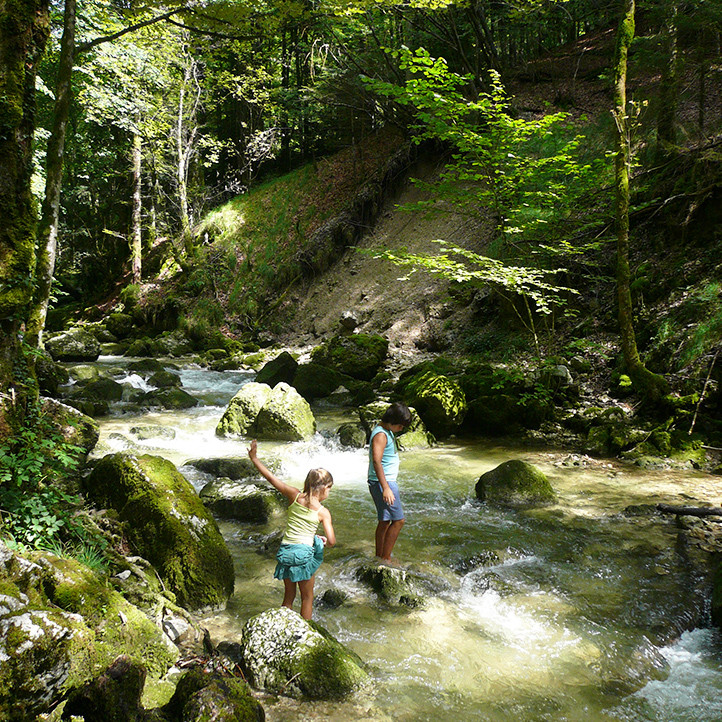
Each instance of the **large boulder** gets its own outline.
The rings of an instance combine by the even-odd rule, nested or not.
[[[433,445],[435,441],[434,435],[428,432],[421,418],[414,407],[408,407],[411,414],[411,422],[401,433],[396,435],[399,447],[404,450],[427,448]],[[373,428],[377,425],[390,404],[388,401],[376,401],[357,408],[361,426],[365,432],[367,442]]]
[[[359,580],[368,586],[378,595],[379,599],[393,606],[402,606],[414,608],[425,605],[424,595],[418,580],[414,578],[414,574],[405,569],[378,563],[370,563],[361,565],[355,574]]]
[[[69,374],[67,369],[60,364],[55,362],[47,351],[39,351],[35,361],[36,373],[40,390],[52,395],[56,394],[60,385],[68,383],[69,379]]]
[[[58,429],[67,443],[80,447],[86,455],[90,453],[96,445],[99,438],[99,424],[92,418],[82,413],[75,408],[50,398],[41,398],[42,410],[46,417],[52,420],[53,425]]]
[[[408,405],[414,407],[431,433],[438,437],[448,436],[458,430],[464,420],[467,410],[466,396],[456,381],[440,373],[430,367],[413,367],[402,374],[397,384],[396,391]]]
[[[216,435],[224,437],[244,436],[250,434],[258,414],[270,396],[272,391],[271,386],[255,382],[251,382],[243,385],[231,400],[216,428]]]
[[[316,362],[311,362],[299,365],[292,380],[292,384],[303,397],[309,400],[328,397],[338,388],[344,385],[346,377],[333,369]]]
[[[155,679],[161,677],[178,658],[178,651],[148,617],[109,585],[106,579],[75,560],[35,552],[24,555],[11,551],[0,540],[0,708],[0,719],[15,720],[31,719],[55,706],[71,689],[84,685],[121,653],[144,659]]]
[[[369,381],[373,379],[386,357],[388,349],[388,340],[380,335],[355,334],[351,335],[338,335],[317,347],[312,352],[312,361],[358,380]]]
[[[45,347],[55,361],[95,361],[99,357],[101,349],[100,344],[94,335],[81,327],[76,327],[49,339],[45,343]]]
[[[273,389],[265,404],[261,408],[256,418],[253,428],[256,436],[260,439],[297,441],[311,438],[316,430],[316,422],[308,402],[292,387],[285,383],[279,383]]]
[[[168,409],[184,409],[191,408],[198,405],[199,401],[194,397],[182,389],[175,387],[167,387],[145,393],[140,401],[141,405],[148,407],[160,407]]]
[[[281,382],[292,383],[295,374],[298,367],[298,363],[289,352],[283,351],[275,358],[267,362],[258,372],[256,378],[256,382],[266,384],[272,387]]]
[[[306,621],[295,612],[285,607],[265,611],[250,619],[243,628],[241,643],[241,663],[248,680],[253,686],[275,694],[316,699],[335,699],[344,697],[365,685],[369,678],[359,657],[338,642],[320,625]]]
[[[216,517],[251,523],[266,523],[269,519],[285,510],[287,505],[282,495],[271,487],[236,481],[226,478],[221,478],[207,483],[200,492],[200,498]]]
[[[105,325],[107,330],[117,338],[125,338],[132,332],[134,323],[131,315],[119,312],[115,312],[108,315],[105,319]]]
[[[84,483],[87,496],[97,504],[117,510],[120,520],[127,522],[127,539],[135,551],[153,564],[165,584],[176,596],[179,604],[192,610],[216,609],[223,606],[233,590],[234,576],[232,559],[213,517],[203,504],[190,483],[181,475],[170,461],[152,455],[135,456],[125,452],[106,456],[98,462]]]
[[[523,507],[542,506],[555,503],[556,495],[547,478],[540,470],[527,462],[520,460],[510,460],[482,475],[476,483],[475,492],[478,499],[505,506],[519,506]]]

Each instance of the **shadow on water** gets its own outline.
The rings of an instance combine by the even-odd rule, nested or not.
[[[588,460],[581,466],[563,466],[564,455],[551,450],[530,451],[477,441],[451,440],[429,450],[403,452],[400,481],[407,520],[397,547],[399,561],[425,578],[426,605],[412,610],[385,604],[355,578],[358,565],[373,556],[374,511],[365,480],[366,451],[340,448],[333,430],[354,416],[350,410],[316,409],[320,432],[308,443],[259,443],[261,458],[277,457],[284,479],[300,485],[309,467],[324,466],[334,475],[335,485],[328,502],[339,541],[317,573],[317,599],[329,588],[345,592],[347,601],[338,608],[315,607],[314,618],[368,662],[375,683],[372,692],[342,703],[299,702],[271,696],[263,700],[269,720],[487,720],[491,722],[551,720],[657,720],[684,722],[722,720],[722,641],[717,631],[705,628],[709,578],[696,552],[685,545],[670,518],[624,515],[627,505],[679,501],[688,489],[714,500],[714,481],[699,472],[648,472],[614,463]],[[188,411],[136,411],[118,406],[115,415],[102,420],[98,456],[122,448],[165,456],[180,466],[188,459],[245,456],[247,440],[218,439],[213,432],[227,402],[251,374],[182,369],[183,388],[202,400],[202,405]],[[260,527],[221,520],[220,526],[234,557],[237,575],[236,590],[225,611],[203,620],[215,640],[237,640],[246,619],[281,602],[282,586],[272,576],[279,519]],[[476,501],[472,490],[480,474],[511,458],[524,458],[547,472],[560,499],[554,506],[533,510],[503,510]],[[140,423],[173,428],[174,438],[139,441],[129,430]],[[205,477],[181,467],[196,488],[204,483]]]

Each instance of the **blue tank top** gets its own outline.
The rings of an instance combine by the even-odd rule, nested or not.
[[[379,433],[385,433],[387,438],[387,442],[382,455],[381,462],[385,477],[387,482],[396,481],[398,474],[400,460],[397,446],[394,435],[391,431],[384,429],[381,425],[377,425],[372,431],[369,441],[369,461],[368,480],[376,482],[379,481],[373,465],[372,446],[373,438]]]

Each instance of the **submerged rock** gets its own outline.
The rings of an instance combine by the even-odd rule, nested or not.
[[[250,683],[256,687],[272,693],[315,699],[335,699],[345,697],[368,683],[369,677],[359,657],[336,640],[320,625],[306,621],[295,612],[285,607],[265,611],[250,619],[243,628],[241,643],[241,663]]]
[[[180,474],[172,463],[160,457],[148,455],[136,456],[123,452],[106,456],[98,462],[84,483],[87,496],[99,505],[116,509],[121,520],[128,522],[127,539],[136,552],[152,563],[165,583],[177,597],[179,604],[192,610],[212,609],[222,607],[233,590],[234,576],[232,559],[212,515],[205,507],[189,482]]]
[[[480,477],[475,487],[476,496],[479,500],[509,506],[541,506],[555,503],[556,496],[546,476],[538,469],[532,465],[522,460],[510,460],[487,472]]]
[[[158,438],[167,439],[174,439],[176,435],[175,429],[171,427],[159,425],[139,425],[130,428],[129,433],[139,440],[146,440]]]

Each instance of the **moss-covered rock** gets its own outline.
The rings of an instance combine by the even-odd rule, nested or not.
[[[167,719],[188,722],[204,722],[212,720],[216,722],[264,722],[265,714],[261,705],[252,695],[248,684],[242,679],[225,677],[196,668],[185,673],[178,683],[171,699],[162,711]]]
[[[91,381],[79,389],[78,396],[89,399],[109,402],[116,402],[122,400],[123,390],[123,386],[114,380],[107,378],[102,378]]]
[[[437,373],[432,369],[423,369],[413,368],[402,374],[395,390],[407,404],[414,407],[430,432],[439,437],[447,436],[458,430],[463,422],[467,411],[467,404],[465,394],[457,382],[446,376]]]
[[[179,375],[165,369],[162,369],[157,371],[150,376],[148,380],[150,385],[160,388],[181,387],[181,379]]]
[[[429,433],[415,408],[409,407],[411,415],[411,421],[404,431],[397,435],[397,440],[401,449],[405,450],[423,448],[428,448],[436,442],[433,434]],[[359,407],[358,412],[359,418],[367,440],[373,428],[377,425],[390,404],[388,401],[376,401]]]
[[[133,317],[129,314],[117,312],[108,315],[105,319],[105,325],[108,331],[118,338],[125,338],[132,332],[133,326]]]
[[[56,394],[60,385],[68,383],[69,379],[69,374],[67,369],[53,360],[49,353],[45,351],[41,351],[36,358],[35,363],[36,374],[40,390],[48,393],[52,395]]]
[[[272,390],[269,385],[251,382],[243,385],[230,401],[216,428],[216,435],[223,437],[245,436],[250,433],[261,409],[270,397]]]
[[[367,435],[363,426],[359,423],[343,423],[337,430],[337,434],[339,438],[339,442],[344,446],[355,448],[364,448],[367,442]]]
[[[412,573],[405,569],[378,563],[369,563],[361,566],[357,571],[357,578],[362,582],[368,585],[378,596],[382,600],[390,605],[414,608],[424,605],[425,599],[419,584]]]
[[[175,357],[184,356],[193,353],[193,345],[190,339],[181,331],[175,330],[163,333],[155,339],[154,346],[159,355],[163,355]]]
[[[76,327],[65,332],[52,337],[45,342],[45,347],[55,361],[96,361],[100,353],[100,344],[94,335],[81,327]]]
[[[203,472],[219,478],[224,477],[234,480],[260,479],[258,471],[247,456],[238,458],[230,457],[187,460],[184,465],[191,466]],[[281,464],[275,457],[268,457],[263,460],[267,467],[274,473],[278,473]]]
[[[367,684],[369,678],[360,659],[336,640],[320,625],[306,621],[286,606],[266,611],[250,619],[243,628],[241,643],[241,661],[249,682],[254,686],[269,692],[295,697],[304,697],[314,699],[335,699],[345,697]]]
[[[75,408],[60,402],[54,399],[42,398],[41,401],[43,413],[52,419],[53,425],[59,430],[66,442],[82,448],[86,455],[90,453],[96,445],[99,438],[99,427],[97,422],[91,417],[80,412]]]
[[[541,506],[555,503],[556,496],[552,487],[545,475],[538,469],[527,462],[520,460],[511,460],[503,463],[494,469],[482,475],[476,483],[475,490],[477,498],[484,501],[507,506]]]
[[[338,388],[344,385],[344,381],[349,381],[352,377],[348,377],[329,367],[316,362],[311,362],[299,365],[291,383],[302,396],[308,400],[313,400],[330,396]]]
[[[199,401],[194,397],[182,389],[175,387],[168,387],[149,392],[143,396],[140,402],[143,406],[152,407],[160,407],[168,409],[184,409],[191,408],[198,405]]]
[[[255,435],[260,439],[296,441],[308,439],[312,437],[316,430],[316,422],[308,402],[292,387],[284,383],[279,383],[273,389],[267,400],[258,413],[253,428]]]
[[[147,455],[135,456],[125,453],[107,455],[100,460],[84,483],[87,496],[101,506],[116,509],[121,520],[127,522],[126,536],[135,551],[153,564],[166,585],[177,597],[179,604],[193,610],[221,608],[233,591],[234,577],[232,560],[215,521],[190,484],[176,469],[172,463],[160,457]]]
[[[205,485],[200,493],[200,497],[203,502],[213,513],[217,517],[252,523],[265,523],[271,518],[283,512],[287,508],[283,497],[275,489],[250,483],[244,483],[225,478],[220,478]]]
[[[257,373],[256,380],[259,383],[264,383],[272,387],[281,382],[291,384],[298,367],[296,359],[287,351],[283,351],[276,357],[265,364]]]
[[[11,720],[31,719],[53,706],[73,688],[83,685],[102,671],[120,653],[147,660],[153,675],[159,678],[178,659],[178,651],[148,617],[108,584],[106,579],[76,561],[35,552],[26,557],[10,551],[0,541],[0,694],[0,718]]]
[[[386,357],[388,349],[388,340],[378,335],[354,334],[352,335],[339,335],[335,336],[327,342],[315,348],[312,352],[312,361],[358,380],[369,381],[374,378]]]
[[[135,361],[128,364],[127,369],[129,372],[134,373],[147,378],[154,373],[166,370],[164,366],[159,360],[146,358]]]

